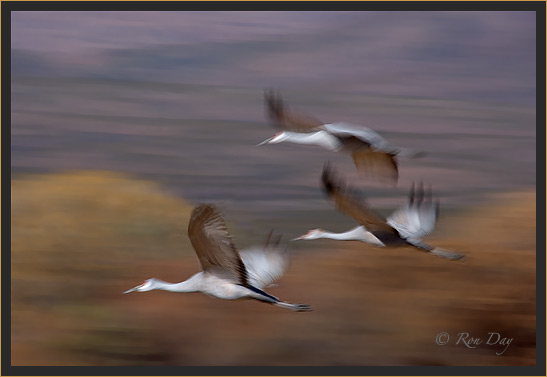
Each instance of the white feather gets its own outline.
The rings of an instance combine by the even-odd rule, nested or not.
[[[435,205],[432,203],[423,203],[419,205],[406,204],[402,206],[387,218],[387,223],[398,231],[401,236],[406,239],[419,239],[432,232],[435,226],[437,218],[437,213]]]
[[[289,261],[287,252],[283,249],[268,247],[253,247],[239,252],[247,271],[249,282],[252,286],[261,289],[266,287],[272,284],[282,276],[288,267]]]
[[[336,136],[353,136],[369,144],[376,149],[388,151],[396,149],[389,144],[378,132],[366,127],[341,122],[339,123],[335,123],[325,124],[320,127],[326,131]]]
[[[372,129],[362,126],[341,122],[335,123],[325,124],[321,126],[322,129],[335,136],[353,136],[368,144],[376,150],[397,155],[403,157],[416,157],[422,154],[406,148],[402,148],[391,144],[378,133]]]

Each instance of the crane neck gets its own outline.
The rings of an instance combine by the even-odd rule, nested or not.
[[[356,240],[364,242],[373,244],[379,246],[386,246],[379,240],[363,226],[359,226],[345,232],[338,233],[323,231],[322,238],[328,238],[338,240]]]
[[[320,130],[320,131],[309,133],[285,132],[286,140],[290,142],[301,144],[315,145],[334,151],[338,151],[342,147],[342,143],[334,136],[324,130]]]
[[[362,227],[357,227],[345,232],[338,233],[334,232],[324,231],[323,230],[321,234],[322,238],[326,238],[338,240],[361,240],[363,231]]]
[[[187,280],[179,283],[171,283],[156,279],[154,283],[154,289],[160,290],[164,290],[172,292],[179,292],[183,293],[196,292],[200,290],[201,286],[201,273],[198,273]]]

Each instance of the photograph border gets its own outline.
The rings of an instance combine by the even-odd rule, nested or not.
[[[291,1],[94,1],[1,1],[1,57],[2,184],[2,223],[2,267],[1,364],[1,375],[10,376],[114,376],[144,376],[191,375],[198,376],[241,376],[258,375],[271,376],[292,375],[315,376],[349,376],[360,375],[389,376],[395,375],[430,376],[435,375],[458,376],[468,375],[483,376],[542,376],[546,375],[545,312],[545,265],[545,237],[537,228],[545,229],[545,164],[546,90],[545,29],[546,3],[542,1],[317,1],[311,2]],[[284,366],[162,366],[158,367],[46,366],[11,366],[11,220],[7,218],[11,211],[11,186],[7,178],[11,176],[11,59],[11,12],[18,11],[165,11],[218,10],[235,11],[251,10],[258,11],[340,11],[344,10],[367,11],[536,11],[536,191],[542,195],[536,198],[536,252],[536,288],[536,366]]]

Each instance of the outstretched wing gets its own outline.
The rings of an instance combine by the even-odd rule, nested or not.
[[[213,205],[207,204],[202,204],[193,209],[188,228],[188,235],[198,257],[200,263],[203,270],[225,275],[226,274],[235,279],[240,283],[246,285],[248,281],[246,268],[229,234],[225,223],[220,213]]]
[[[398,180],[398,164],[394,154],[374,150],[367,148],[361,149],[363,150],[353,152],[352,155],[357,171],[364,174],[371,175],[396,183]]]
[[[387,224],[383,218],[369,207],[362,196],[358,197],[353,189],[338,178],[327,163],[323,170],[322,178],[323,186],[327,193],[334,201],[338,209],[343,212],[352,217],[361,224],[369,231],[381,240],[385,240],[394,238],[398,238],[397,232],[391,226]]]
[[[362,147],[364,144],[376,150],[395,153],[398,148],[392,145],[377,132],[367,127],[354,125],[348,123],[341,122],[337,123],[323,124],[321,128],[334,135],[341,138],[353,138],[361,142],[361,146],[357,145],[354,140],[351,150],[355,150],[359,147]]]
[[[289,110],[285,105],[280,95],[272,90],[264,91],[264,97],[268,119],[281,128],[286,131],[301,132],[308,132],[317,131],[322,124],[320,121],[312,117]]]
[[[381,136],[376,132],[368,128],[345,123],[324,124],[321,128],[335,136],[340,140],[345,150],[351,153],[357,169],[360,173],[368,174],[395,182],[398,180],[398,164],[395,157],[400,149],[391,145]]]
[[[397,230],[402,237],[406,239],[420,239],[433,231],[438,217],[439,207],[438,201],[433,202],[431,190],[425,191],[421,182],[416,191],[414,183],[410,191],[408,203],[402,206],[387,218],[387,223]]]
[[[377,132],[367,127],[341,122],[337,123],[325,124],[320,128],[340,138],[341,142],[345,144],[345,147],[351,151],[357,151],[365,146],[367,146],[376,151],[383,152],[401,157],[420,157],[426,154],[423,152],[419,152],[397,146],[390,143]]]
[[[276,240],[274,244],[270,243],[273,231],[269,234],[264,246],[251,248],[241,251],[240,255],[247,269],[249,284],[260,289],[265,288],[278,280],[285,272],[289,264],[289,256],[286,248],[279,248],[280,235]]]
[[[241,252],[241,256],[244,262],[248,272],[248,278],[249,284],[258,288],[262,289],[267,287],[280,279],[286,270],[289,263],[288,256],[285,250],[277,249],[278,250],[255,248],[250,248]]]

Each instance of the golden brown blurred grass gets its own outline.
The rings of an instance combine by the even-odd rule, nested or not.
[[[535,192],[521,192],[492,199],[492,203],[450,218],[443,218],[436,233],[426,241],[440,247],[465,252],[469,257],[463,262],[452,262],[408,249],[381,249],[355,242],[310,241],[300,244],[289,270],[278,286],[267,291],[287,301],[310,303],[315,310],[309,313],[295,313],[253,301],[224,301],[197,294],[176,294],[159,291],[126,295],[120,293],[152,275],[167,281],[181,281],[198,271],[198,263],[185,233],[191,206],[152,183],[109,172],[74,172],[63,174],[15,177],[12,181],[12,364],[19,365],[425,365],[535,365]],[[486,340],[490,331],[514,339],[502,357],[494,354],[504,348],[482,344],[476,350],[454,344],[460,331]],[[444,331],[452,337],[446,346],[436,345],[435,336]]]
[[[63,174],[23,176],[12,181],[12,300],[13,362],[20,363],[70,364],[79,358],[62,354],[67,348],[63,337],[68,336],[68,343],[75,341],[78,345],[67,349],[75,349],[86,344],[78,338],[87,339],[95,326],[113,327],[111,321],[125,321],[110,310],[108,305],[98,304],[116,281],[127,277],[127,273],[135,269],[133,262],[144,257],[167,260],[182,256],[182,252],[190,250],[185,231],[191,209],[189,205],[169,195],[155,184],[108,172],[73,172]],[[113,288],[117,295],[120,289]],[[106,340],[115,341],[114,336]]]

